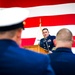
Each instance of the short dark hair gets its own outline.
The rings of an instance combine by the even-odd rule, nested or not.
[[[47,28],[43,28],[42,31],[46,30],[49,31]]]

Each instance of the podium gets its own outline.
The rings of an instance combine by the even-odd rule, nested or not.
[[[32,45],[30,46],[24,46],[23,48],[34,51],[34,52],[43,53],[41,54],[46,54],[50,53],[38,45]]]

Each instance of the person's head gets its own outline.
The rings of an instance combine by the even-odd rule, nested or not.
[[[15,7],[13,8],[8,8],[1,10],[0,11],[0,40],[3,39],[8,39],[13,40],[18,44],[22,43],[21,42],[21,33],[24,28],[23,21],[27,18],[28,14],[28,11],[26,9],[22,8]]]
[[[64,47],[71,48],[72,46],[73,40],[73,36],[72,32],[68,29],[67,28],[63,28],[59,30],[56,35],[56,40],[55,38],[54,42],[56,46],[56,48],[60,47]]]
[[[43,28],[45,29],[42,29],[42,33],[45,39],[46,38],[49,36],[49,30],[47,28]]]

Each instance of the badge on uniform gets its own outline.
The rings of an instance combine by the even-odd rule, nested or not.
[[[50,38],[47,42],[51,42]]]
[[[50,46],[51,45],[47,46],[50,47]]]

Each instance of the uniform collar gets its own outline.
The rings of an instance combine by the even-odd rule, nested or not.
[[[17,43],[15,41],[8,39],[1,39],[0,42],[0,46],[4,46],[4,45],[8,46],[13,45],[17,47],[19,47]]]
[[[61,47],[57,48],[54,52],[67,52],[72,53],[72,52],[71,48]]]

